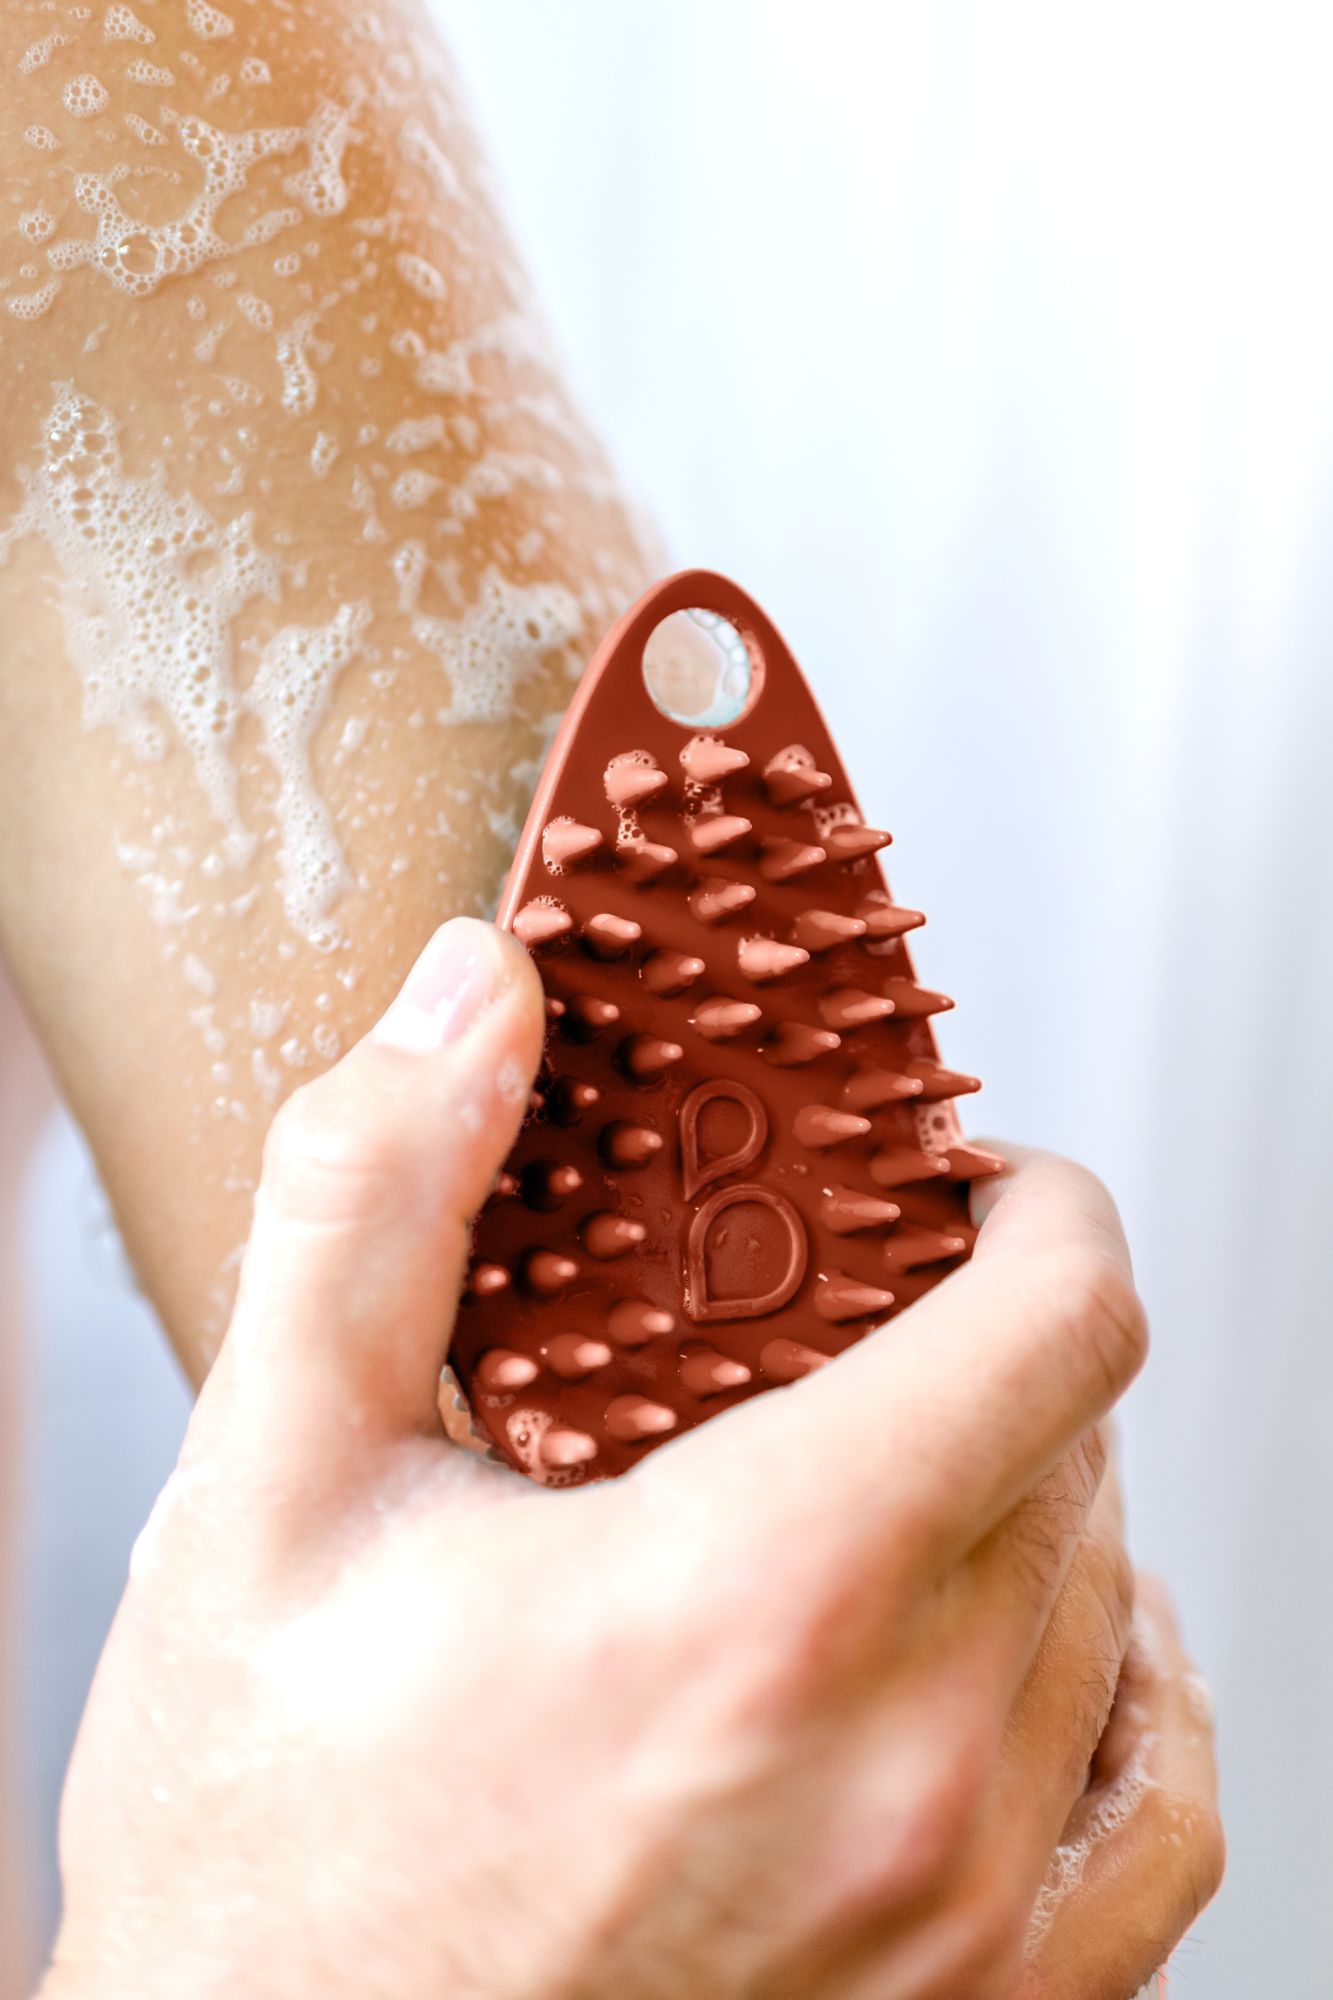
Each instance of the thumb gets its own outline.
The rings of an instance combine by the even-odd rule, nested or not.
[[[439,1430],[435,1393],[466,1262],[469,1221],[487,1193],[521,1122],[541,1048],[544,1020],[540,982],[526,952],[509,936],[479,921],[456,917],[434,934],[386,1014],[340,1063],[286,1101],[270,1129],[234,1317],[219,1368],[260,1462],[309,1454],[336,1477],[340,1447]]]

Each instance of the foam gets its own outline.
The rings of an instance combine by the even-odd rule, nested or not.
[[[60,142],[48,127],[38,124],[31,124],[25,128],[23,137],[26,144],[38,151],[54,151],[60,149]]]
[[[30,74],[45,65],[59,48],[68,46],[71,38],[62,32],[55,30],[32,44],[19,59],[17,67],[21,74]]]
[[[507,581],[493,564],[482,575],[477,600],[455,619],[420,611],[420,596],[429,571],[439,576],[438,566],[429,563],[421,543],[408,542],[393,557],[401,609],[410,617],[414,640],[435,657],[449,680],[452,699],[436,718],[443,723],[499,722],[511,714],[516,686],[536,671],[550,654],[569,644],[582,629],[582,612],[572,593],[556,584],[520,585]]]
[[[202,39],[211,40],[225,39],[233,35],[236,29],[233,19],[210,4],[208,0],[187,0],[186,11],[187,23],[191,31]]]
[[[105,87],[95,75],[82,73],[69,80],[62,92],[62,102],[71,116],[82,119],[97,116],[107,108],[109,97]]]
[[[156,39],[155,31],[142,22],[128,5],[117,4],[108,7],[103,22],[103,33],[106,40],[116,42],[129,42],[145,45],[153,43]]]
[[[1030,1956],[1048,1933],[1063,1902],[1078,1889],[1096,1849],[1127,1824],[1156,1783],[1149,1774],[1149,1753],[1155,1746],[1155,1738],[1147,1735],[1139,1744],[1119,1775],[1107,1788],[1087,1818],[1080,1838],[1056,1846],[1045,1880],[1035,1902],[1029,1922],[1025,1948]]]
[[[148,297],[169,277],[191,273],[234,252],[266,241],[310,215],[326,217],[339,212],[348,198],[340,161],[350,134],[350,112],[324,99],[304,126],[258,127],[245,132],[225,133],[198,116],[180,117],[168,107],[161,113],[180,146],[203,171],[203,183],[178,216],[154,225],[132,216],[124,209],[113,186],[114,177],[85,172],[75,177],[74,194],[78,207],[95,220],[92,236],[62,239],[48,248],[48,260],[59,271],[86,264],[131,297]],[[308,165],[285,180],[283,189],[301,206],[280,206],[261,212],[235,240],[224,238],[215,225],[222,204],[245,188],[253,168],[267,158],[292,154],[305,145]],[[106,93],[93,77],[78,77],[66,86],[66,103],[81,116],[106,106]],[[126,72],[140,82],[170,84],[171,75],[137,59]]]
[[[21,537],[40,534],[54,551],[62,573],[61,604],[69,656],[83,684],[85,725],[115,727],[142,757],[162,757],[173,734],[188,752],[210,808],[224,829],[226,859],[238,866],[250,858],[256,841],[241,819],[229,749],[241,713],[259,720],[265,754],[278,774],[277,819],[283,908],[294,929],[321,947],[331,941],[326,911],[348,879],[330,818],[313,785],[308,752],[335,679],[357,652],[371,613],[365,604],[343,604],[323,626],[282,626],[264,643],[250,687],[238,689],[233,668],[232,621],[244,607],[261,598],[277,599],[281,581],[279,562],[256,546],[249,512],[221,524],[191,496],[170,494],[161,475],[134,479],[123,470],[115,424],[96,403],[64,384],[46,424],[44,461],[36,472],[20,468],[25,502],[0,535],[0,561]],[[174,899],[162,906],[160,881],[153,894],[164,921],[178,921]]]
[[[448,288],[445,279],[438,269],[426,259],[412,252],[399,252],[395,260],[396,267],[404,282],[421,297],[429,301],[442,301],[447,295]]]

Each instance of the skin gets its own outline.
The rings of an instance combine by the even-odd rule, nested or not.
[[[435,1422],[435,1381],[466,1254],[466,1227],[522,1116],[521,1094],[496,1084],[510,1059],[533,1074],[543,1031],[539,983],[523,950],[490,928],[458,919],[439,934],[380,1030],[291,1100],[274,1123],[234,1321],[190,1427],[180,1467],[150,1523],[94,1688],[69,1780],[62,1834],[67,1917],[46,1995],[438,1996],[823,2000],[1130,2000],[1214,1889],[1222,1866],[1211,1747],[1164,1604],[1150,1590],[1137,1617],[1099,1426],[1144,1359],[1144,1328],[1114,1207],[1090,1175],[1031,1153],[979,1201],[984,1223],[973,1263],[822,1372],[670,1443],[622,1481],[551,1495],[448,1445]],[[1032,1915],[1045,1878],[1117,1783],[1124,1808],[1039,1936]]]

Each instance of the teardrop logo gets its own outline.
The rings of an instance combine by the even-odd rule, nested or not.
[[[790,1300],[804,1277],[808,1259],[808,1243],[804,1223],[784,1196],[762,1185],[742,1183],[716,1192],[705,1201],[691,1221],[686,1244],[687,1314],[696,1323],[756,1318],[777,1311]]]
[[[678,1120],[684,1198],[689,1201],[706,1186],[728,1174],[743,1172],[756,1161],[769,1135],[767,1114],[757,1095],[743,1083],[718,1078],[698,1084],[681,1103]],[[707,1154],[704,1149],[710,1130],[722,1136],[716,1150]]]

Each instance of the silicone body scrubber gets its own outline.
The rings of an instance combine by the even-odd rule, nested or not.
[[[451,1434],[489,1449],[545,1484],[566,1485],[620,1474],[657,1444],[751,1396],[807,1373],[919,1298],[971,1250],[967,1183],[1002,1163],[963,1144],[953,1100],[977,1083],[940,1066],[930,1018],[953,1003],[916,984],[904,937],[925,919],[891,900],[877,856],[890,837],[864,825],[825,725],[792,656],[760,608],[723,577],[692,571],[655,587],[610,632],[582,681],[544,770],[498,913],[539,964],[550,1016],[544,1068],[532,1111],[476,1227],[471,1272],[442,1383],[441,1408]],[[718,727],[676,722],[657,707],[642,677],[645,642],[668,614],[696,608],[725,619],[744,642],[749,694],[737,719]]]

